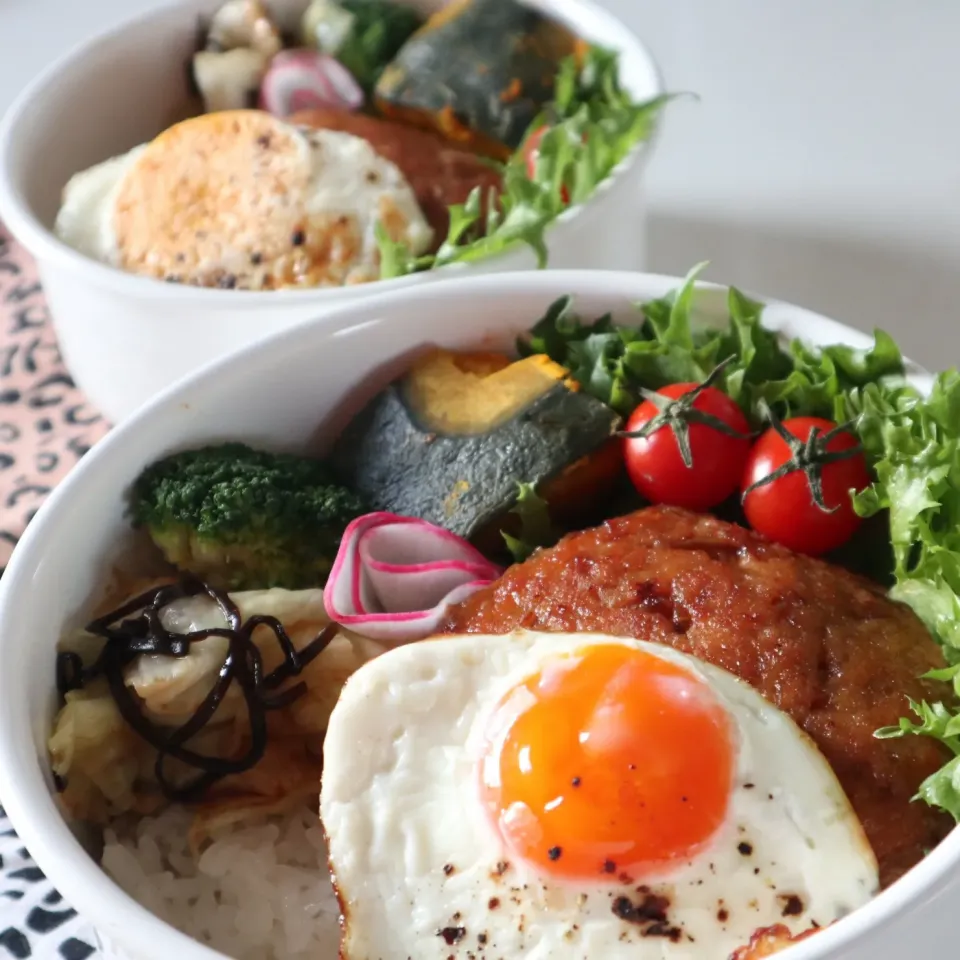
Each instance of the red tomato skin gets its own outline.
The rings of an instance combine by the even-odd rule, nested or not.
[[[524,149],[526,160],[527,174],[531,180],[535,178],[537,160],[539,155],[539,148],[543,137],[550,127],[542,126],[533,132],[528,139]],[[569,192],[566,186],[561,186],[561,199],[564,205],[569,205],[570,199]]]
[[[705,424],[689,423],[689,435],[693,465],[690,469],[684,464],[676,437],[669,426],[664,426],[645,438],[624,438],[624,457],[628,475],[639,493],[653,503],[682,507],[696,511],[705,511],[720,504],[738,489],[750,449],[749,424],[737,404],[718,389],[709,386],[695,399],[694,408],[715,416],[743,436],[728,436]],[[644,401],[634,411],[624,429],[627,433],[636,431],[658,414],[658,410],[651,401]],[[673,400],[698,387],[694,382],[668,385],[656,392]]]
[[[742,506],[747,520],[754,530],[796,552],[818,556],[838,548],[851,538],[862,522],[854,511],[849,493],[851,489],[859,491],[870,485],[871,480],[864,457],[860,455],[822,466],[823,501],[829,507],[838,507],[833,513],[825,513],[814,503],[806,476],[802,471],[796,471],[747,493]],[[770,474],[790,458],[789,447],[771,427],[753,445],[743,477],[742,489]],[[816,426],[823,434],[836,427],[836,423],[816,417],[797,417],[785,421],[783,425],[794,436],[805,440]],[[856,446],[858,440],[848,432],[843,432],[830,441],[827,447],[828,452],[838,452]]]

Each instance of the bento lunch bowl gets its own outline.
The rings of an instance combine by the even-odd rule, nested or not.
[[[58,889],[121,953],[136,960],[213,960],[221,956],[162,922],[121,891],[88,854],[58,810],[45,747],[55,709],[54,648],[62,631],[80,622],[104,573],[128,545],[131,536],[124,513],[124,492],[146,464],[175,449],[233,438],[273,450],[319,450],[342,424],[341,402],[355,400],[358,387],[372,390],[398,358],[421,346],[509,348],[556,297],[571,293],[584,316],[610,312],[626,322],[634,303],[661,296],[679,283],[675,278],[619,272],[548,271],[463,279],[371,297],[251,345],[167,389],[95,447],[41,509],[17,548],[0,586],[0,797],[22,840]],[[784,959],[896,960],[929,951],[955,934],[954,916],[960,899],[960,830],[955,830],[914,869],[866,905],[825,930],[780,954]],[[804,309],[767,300],[765,325],[815,344],[843,342],[859,348],[869,345],[866,335]],[[705,286],[695,308],[701,323],[726,317],[724,288]],[[925,372],[910,367],[911,379],[924,390],[931,384]]]
[[[94,405],[112,422],[120,421],[151,396],[190,371],[237,348],[347,302],[455,276],[531,269],[537,264],[532,251],[522,246],[486,260],[370,284],[324,289],[257,292],[193,288],[132,275],[94,261],[66,246],[51,231],[63,186],[72,174],[148,140],[181,117],[188,98],[186,65],[195,47],[198,17],[213,12],[223,0],[184,0],[135,17],[82,45],[51,66],[21,94],[0,125],[0,218],[36,259],[66,365]],[[586,203],[562,215],[547,231],[550,268],[642,269],[644,262],[645,210],[642,173],[653,142],[638,145]],[[584,37],[620,51],[622,82],[635,98],[642,101],[663,92],[659,72],[650,54],[622,23],[589,0],[526,0],[566,22]],[[444,5],[447,0],[405,0],[427,13]],[[307,0],[273,0],[273,9],[303,8]]]

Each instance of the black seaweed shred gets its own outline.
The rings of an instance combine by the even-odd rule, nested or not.
[[[329,645],[336,632],[336,624],[330,624],[300,652],[276,617],[256,615],[242,623],[238,608],[228,595],[195,578],[185,578],[178,582],[151,589],[89,624],[85,630],[106,640],[99,656],[88,668],[77,653],[58,652],[56,664],[57,686],[61,696],[103,676],[123,718],[136,733],[158,751],[154,773],[165,796],[172,801],[197,800],[216,780],[251,769],[263,757],[267,742],[267,712],[288,706],[307,690],[302,681],[280,692],[277,688],[298,674]],[[142,654],[179,658],[187,657],[194,643],[221,636],[229,641],[228,652],[208,695],[189,719],[177,729],[157,726],[143,714],[139,698],[126,686],[123,670]],[[233,759],[199,754],[185,745],[211,721],[232,683],[237,682],[245,700],[250,726],[249,746],[245,753]],[[169,633],[160,622],[163,609],[177,599],[205,594],[217,604],[228,624],[227,628],[212,628],[184,633]],[[251,638],[258,626],[271,630],[284,655],[284,661],[270,673],[264,674],[261,653]],[[169,757],[201,772],[185,784],[173,784],[164,768]]]

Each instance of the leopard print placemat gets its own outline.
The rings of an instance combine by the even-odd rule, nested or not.
[[[66,903],[29,856],[0,807],[0,960],[89,960],[101,960],[97,955],[102,949],[95,931]]]
[[[5,567],[15,544],[49,492],[109,428],[78,391],[62,363],[34,264],[28,254],[0,226],[0,573]],[[0,960],[86,960],[98,953],[100,945],[95,932],[60,896],[29,856],[0,806]]]
[[[34,263],[24,249],[14,242],[0,223],[0,572],[5,567],[15,544],[47,495],[92,445],[106,433],[109,427],[78,390],[62,363]]]

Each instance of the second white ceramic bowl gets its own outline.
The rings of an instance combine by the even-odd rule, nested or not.
[[[178,448],[232,438],[276,450],[319,450],[339,423],[338,406],[362,384],[373,391],[386,366],[421,345],[511,347],[517,334],[529,328],[557,296],[570,293],[585,318],[611,311],[618,320],[638,319],[632,304],[660,296],[679,285],[675,278],[619,273],[549,271],[451,282],[382,296],[286,332],[220,362],[165,393],[100,443],[38,512],[0,582],[0,797],[25,844],[60,892],[126,954],[139,960],[224,960],[220,956],[166,925],[123,893],[90,858],[58,811],[46,759],[46,743],[55,709],[54,650],[64,628],[82,622],[107,571],[131,540],[123,502],[129,485],[149,462]],[[955,916],[960,900],[960,831],[956,831],[909,873],[867,905],[826,930],[778,955],[783,960],[900,960],[912,956],[949,956],[942,946],[956,941]],[[843,342],[861,348],[870,342],[863,334],[798,307],[771,301],[764,312],[765,325],[815,344]],[[696,303],[698,322],[709,323],[726,317],[725,289],[706,289]],[[914,371],[917,385],[928,389],[930,379]]]
[[[239,347],[349,301],[455,276],[532,269],[536,260],[528,248],[518,248],[488,260],[368,285],[321,290],[250,292],[190,288],[131,275],[87,259],[60,242],[50,231],[65,183],[73,173],[148,140],[182,116],[188,99],[187,65],[195,46],[198,16],[214,11],[223,0],[185,0],[144,14],[88,42],[52,66],[21,95],[0,125],[0,218],[36,259],[65,361],[79,386],[108,419],[118,423],[148,398],[192,370]],[[561,216],[547,232],[551,268],[641,269],[644,265],[645,208],[643,192],[643,163],[651,148],[650,142],[636,149],[586,203]],[[570,24],[581,36],[620,51],[622,81],[639,101],[663,92],[658,70],[649,53],[622,23],[589,0],[526,0]],[[274,7],[288,15],[307,0],[275,0]],[[447,0],[402,0],[429,13]]]

